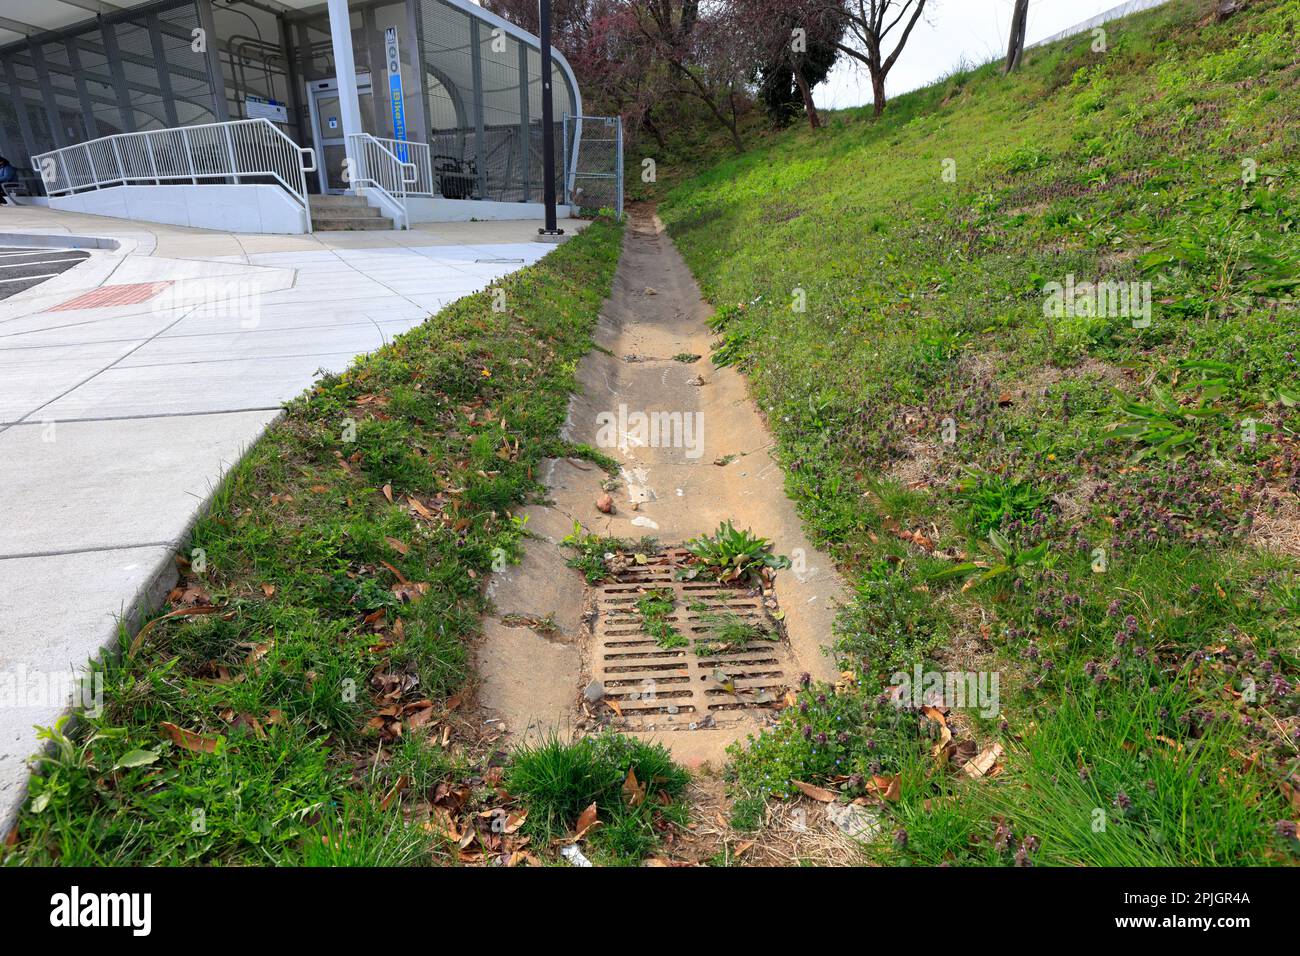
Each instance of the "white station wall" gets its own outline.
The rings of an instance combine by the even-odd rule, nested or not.
[[[49,198],[49,208],[127,219],[240,233],[301,234],[308,232],[307,212],[281,188],[273,185],[178,184],[174,185],[126,185]]]

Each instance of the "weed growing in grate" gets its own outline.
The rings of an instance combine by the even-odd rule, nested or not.
[[[675,607],[676,601],[672,589],[663,588],[651,590],[637,602],[637,609],[642,618],[643,629],[654,638],[659,646],[665,648],[685,647],[689,645],[689,641],[668,619]]]

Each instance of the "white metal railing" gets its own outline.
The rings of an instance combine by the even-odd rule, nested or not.
[[[406,201],[412,185],[418,185],[419,174],[416,162],[404,161],[384,142],[367,132],[348,136],[348,156],[354,166],[344,178],[349,187],[371,189],[377,194],[381,204],[387,207],[398,229],[408,229],[410,224]],[[402,145],[409,147],[419,145],[402,141]]]
[[[415,179],[413,183],[408,183],[407,196],[431,197],[439,195],[434,173],[431,148],[428,143],[375,137],[376,141],[396,156],[399,161],[411,163],[415,168]]]
[[[33,156],[33,165],[41,176],[47,194],[53,196],[116,185],[189,181],[194,184],[210,180],[272,179],[289,192],[305,210],[310,211],[305,174],[316,171],[315,150],[301,147],[266,118],[261,118],[113,135]]]

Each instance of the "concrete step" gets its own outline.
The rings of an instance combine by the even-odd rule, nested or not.
[[[366,205],[358,206],[337,206],[331,205],[323,207],[311,206],[311,212],[313,219],[347,218],[351,219],[358,218],[379,218],[382,214],[380,209]]]
[[[391,218],[379,216],[354,216],[332,215],[322,218],[317,211],[313,211],[312,220],[313,229],[317,231],[361,231],[390,230],[394,228],[394,224]]]
[[[311,195],[308,200],[313,208],[334,208],[338,207],[355,208],[368,207],[366,199],[361,196],[339,195]]]

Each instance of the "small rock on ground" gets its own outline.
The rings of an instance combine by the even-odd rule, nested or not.
[[[882,828],[879,814],[868,807],[856,804],[846,804],[830,803],[825,806],[826,817],[843,832],[856,840],[871,841],[878,836]]]

